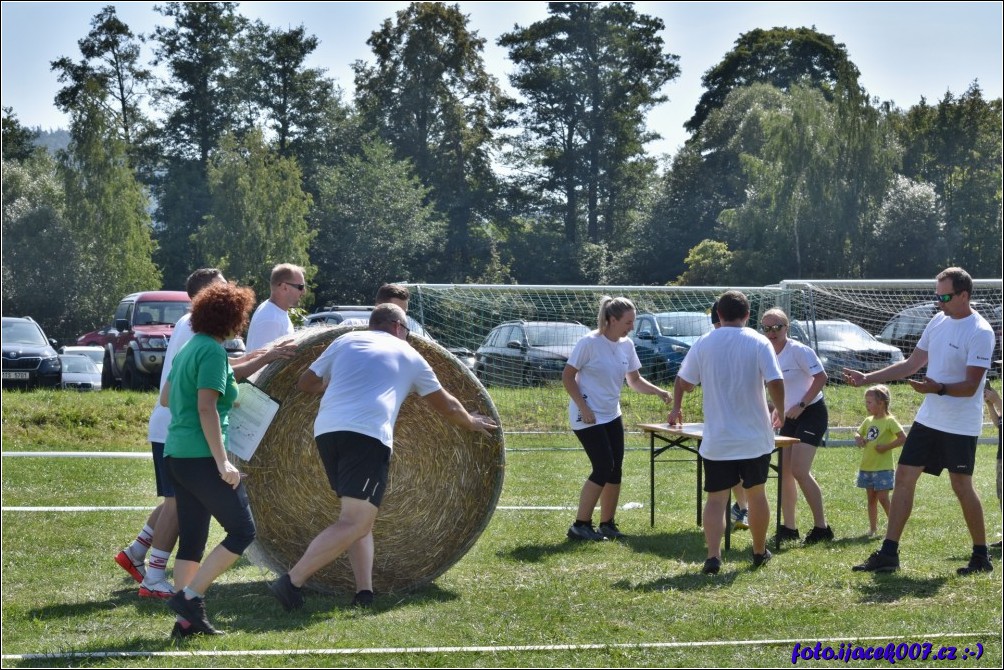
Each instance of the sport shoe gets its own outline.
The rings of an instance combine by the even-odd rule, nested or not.
[[[758,568],[764,565],[770,561],[772,557],[772,553],[765,546],[764,553],[761,554],[753,553],[753,561],[752,559],[753,568]]]
[[[606,522],[601,522],[599,525],[598,532],[605,537],[613,540],[626,538],[627,536],[621,532],[613,520]]]
[[[707,558],[702,567],[702,573],[712,575],[719,573],[721,566],[721,560],[717,557],[710,557],[712,558]]]
[[[567,532],[567,537],[572,540],[595,541],[604,541],[608,538],[595,530],[592,524],[584,525],[573,524]]]
[[[305,601],[302,593],[302,589],[292,585],[289,575],[286,573],[270,584],[269,587],[272,592],[286,611],[291,611],[303,607]]]
[[[350,606],[357,608],[367,608],[371,607],[374,601],[374,593],[370,590],[364,590],[356,593],[353,598]]]
[[[964,576],[984,572],[993,572],[993,566],[989,556],[973,554],[972,555],[967,566],[961,567],[957,569],[957,575]]]
[[[172,586],[165,580],[160,580],[156,582],[150,582],[145,578],[139,587],[139,597],[152,598],[168,599],[172,597],[175,592]]]
[[[181,622],[176,620],[173,628],[171,632],[171,638],[176,639],[186,638],[195,634],[194,630],[189,624],[187,627],[182,625]]]
[[[138,563],[134,562],[132,558],[126,550],[121,550],[115,557],[116,563],[126,571],[137,583],[142,583],[145,577],[146,570],[144,560]]]
[[[733,504],[730,514],[734,530],[745,530],[749,528],[748,521],[748,509],[743,509],[738,506],[738,504]]]
[[[210,635],[224,635],[222,631],[214,628],[207,617],[203,598],[186,599],[183,592],[178,592],[167,600],[167,604],[173,611],[187,620],[190,624],[190,630],[195,633],[200,633]]]
[[[899,569],[899,561],[898,556],[889,556],[878,551],[874,551],[864,563],[853,566],[852,571],[869,572],[893,572]]]
[[[825,528],[815,527],[807,534],[803,543],[805,545],[810,545],[824,541],[832,541],[834,538],[834,534],[830,526],[826,526]]]
[[[800,536],[798,529],[793,529],[783,525],[778,528],[777,532],[771,542],[786,542],[799,540]]]

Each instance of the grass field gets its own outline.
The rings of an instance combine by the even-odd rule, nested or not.
[[[167,638],[173,619],[164,604],[137,598],[135,585],[111,559],[142,525],[146,510],[16,511],[10,508],[79,506],[147,508],[156,504],[148,459],[3,458],[2,666],[413,667],[790,666],[795,642],[811,647],[819,640],[870,645],[922,643],[957,647],[957,661],[903,660],[909,667],[952,664],[1001,667],[1002,606],[1000,551],[994,574],[960,579],[954,571],[969,558],[969,540],[947,478],[923,477],[901,547],[902,571],[887,575],[854,574],[850,569],[878,545],[866,537],[865,494],[853,486],[858,454],[854,448],[821,448],[814,466],[838,540],[825,546],[783,548],[763,571],[751,571],[749,533],[736,532],[721,574],[711,578],[698,574],[704,555],[703,533],[694,524],[693,467],[675,463],[658,466],[656,527],[649,527],[648,454],[640,435],[629,435],[622,500],[643,506],[618,513],[619,526],[632,537],[622,543],[576,544],[564,539],[588,464],[570,433],[522,436],[509,432],[505,487],[492,521],[472,550],[432,585],[412,593],[383,595],[369,612],[347,608],[348,596],[309,595],[306,609],[287,615],[266,591],[270,574],[242,560],[206,596],[210,615],[228,636],[175,643]],[[146,422],[153,394],[3,393],[3,451],[147,451]],[[976,475],[991,538],[1000,537],[1001,519],[993,482],[995,446],[980,446]],[[856,425],[861,417],[860,389],[829,392],[832,425]],[[493,393],[501,415],[554,411],[525,392]],[[641,404],[625,407],[626,422],[663,420],[663,408]],[[898,413],[905,424],[912,416],[907,391],[898,390]],[[810,518],[803,503],[798,514],[804,533]],[[798,665],[831,665],[833,661],[798,660]],[[981,644],[982,657],[961,658]],[[853,661],[854,665],[887,665],[887,661]],[[46,658],[20,658],[32,654],[55,654]]]

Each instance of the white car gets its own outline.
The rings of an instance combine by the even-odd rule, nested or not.
[[[101,373],[90,358],[84,355],[62,354],[60,358],[62,368],[61,379],[61,388],[82,391],[101,390]]]
[[[80,355],[87,356],[96,366],[99,373],[102,371],[105,350],[99,346],[75,346],[63,346],[60,350],[60,354],[75,355]]]

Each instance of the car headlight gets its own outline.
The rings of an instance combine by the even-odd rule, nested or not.
[[[141,349],[156,350],[166,350],[168,345],[168,341],[166,337],[162,336],[142,336],[137,338],[137,344]]]
[[[539,364],[542,369],[557,370],[563,370],[566,364],[566,361],[561,359],[540,359]]]
[[[39,372],[44,373],[56,373],[61,372],[61,362],[57,355],[57,357],[47,358],[42,360],[39,367]]]

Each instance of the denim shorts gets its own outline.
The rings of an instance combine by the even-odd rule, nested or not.
[[[894,470],[882,470],[880,471],[859,471],[857,479],[857,488],[872,489],[877,491],[892,490],[894,487]]]

